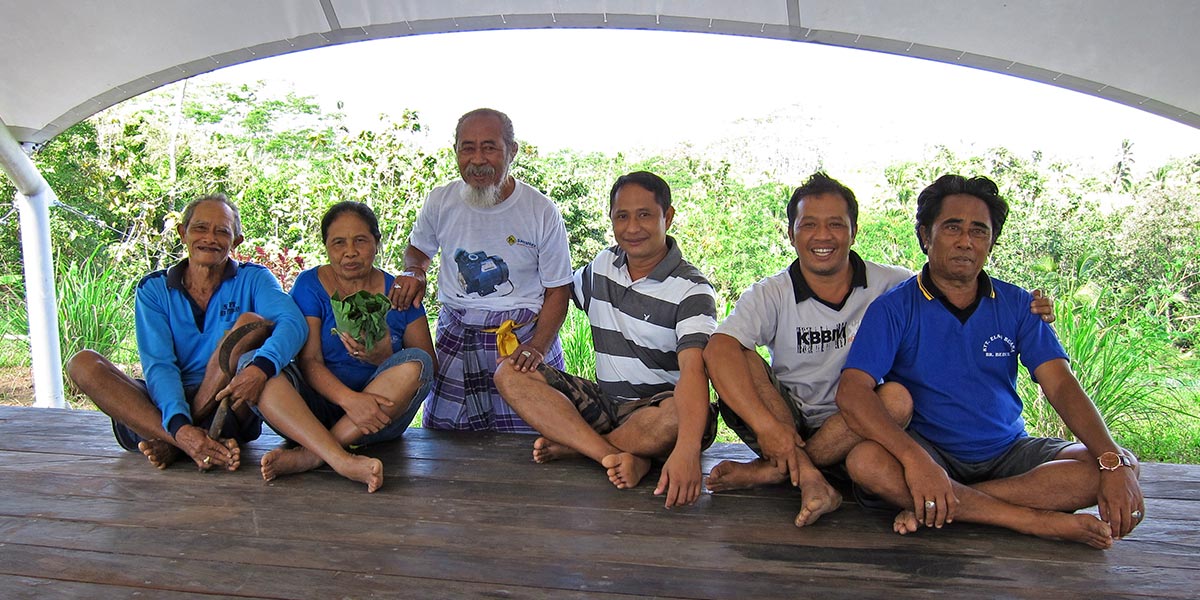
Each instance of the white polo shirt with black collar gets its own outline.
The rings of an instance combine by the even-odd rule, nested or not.
[[[755,283],[741,295],[734,309],[715,332],[736,338],[746,349],[764,345],[770,352],[772,370],[810,427],[818,427],[836,411],[835,399],[839,377],[851,345],[867,308],[875,299],[912,276],[912,272],[902,267],[866,262],[852,250],[849,257],[853,273],[850,293],[840,305],[832,305],[816,297],[805,280],[797,260],[781,272]]]

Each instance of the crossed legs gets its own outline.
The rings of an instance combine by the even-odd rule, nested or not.
[[[849,428],[841,413],[836,413],[827,419],[811,438],[805,440],[804,452],[815,467],[820,468],[833,466],[842,463],[851,449],[863,440]],[[710,491],[725,491],[786,482],[788,475],[779,471],[768,460],[760,459],[744,463],[727,460],[715,465],[709,475],[706,485]],[[790,428],[796,427],[789,403],[771,381],[765,369],[769,368],[756,352],[743,349],[743,356],[749,369],[757,397],[778,421]],[[897,423],[906,425],[911,415],[911,395],[899,384],[883,384],[878,391],[888,411]]]
[[[638,409],[622,424],[606,434],[599,434],[586,422],[570,399],[547,383],[545,377],[539,371],[521,372],[512,369],[506,361],[498,368],[495,379],[498,390],[518,415],[542,434],[534,443],[533,456],[535,461],[541,463],[578,453],[588,457],[605,467],[610,483],[621,489],[635,487],[651,468],[651,458],[666,456],[674,446],[678,428],[674,399],[668,399],[657,405]]]
[[[261,461],[261,469],[264,480],[270,481],[281,475],[310,471],[326,464],[345,477],[366,484],[369,492],[374,492],[383,485],[382,463],[378,459],[349,453],[346,448],[363,437],[363,433],[348,415],[344,415],[328,430],[314,415],[296,389],[285,378],[277,377],[269,381],[259,404],[259,409],[270,424],[286,436],[301,445],[294,448],[279,448],[268,452]],[[390,419],[403,415],[410,407],[419,388],[422,363],[413,361],[402,363],[385,370],[366,386],[363,391],[385,397],[392,402],[392,406],[380,406]]]
[[[175,462],[182,450],[204,471],[217,465],[232,471],[240,467],[240,451],[236,439],[204,440],[194,448],[183,448],[162,426],[162,413],[152,401],[144,384],[130,377],[105,357],[92,350],[82,350],[69,359],[65,369],[69,377],[79,389],[93,401],[100,410],[118,422],[123,424],[143,438],[137,447],[155,467],[163,469]],[[217,351],[210,358],[202,381],[190,405],[193,422],[201,421],[215,409],[215,395],[230,382],[220,364]],[[257,331],[240,340],[231,354],[229,371],[233,372],[242,353],[262,345],[268,334],[266,329]],[[233,328],[263,320],[261,316],[246,312],[237,319]],[[239,407],[235,414],[239,420],[253,418],[248,407]]]
[[[1078,450],[1081,446],[1073,445],[1060,452],[1057,458],[1020,475],[968,485],[952,481],[953,489],[959,501],[956,520],[993,525],[1044,538],[1073,541],[1102,549],[1110,547],[1113,542],[1110,525],[1091,515],[1072,512],[1095,504],[1099,481],[1099,474],[1093,461],[1083,459]],[[867,440],[851,450],[846,462],[853,481],[901,509],[894,522],[894,530],[902,535],[914,532],[921,526],[916,517],[901,463],[881,445]]]

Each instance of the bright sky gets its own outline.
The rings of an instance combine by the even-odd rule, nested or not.
[[[1052,157],[1106,166],[1116,161],[1122,139],[1132,139],[1138,170],[1154,168],[1167,159],[1200,153],[1200,130],[1109,101],[1007,76],[910,58],[802,43],[702,34],[639,31],[535,30],[453,33],[366,42],[298,53],[227,68],[205,77],[229,81],[290,82],[299,93],[316,96],[331,110],[339,99],[352,127],[370,127],[381,112],[399,115],[404,107],[418,110],[434,145],[449,145],[458,115],[485,105],[505,111],[513,118],[518,138],[546,149],[568,148],[609,153],[666,150],[687,142],[697,148],[749,132],[755,145],[784,145],[759,151],[788,152],[804,146],[820,153],[823,166],[832,173],[900,160],[919,160],[937,143],[965,152],[1002,145],[1025,156],[1037,149]],[[749,128],[744,121],[774,118],[768,123]]]

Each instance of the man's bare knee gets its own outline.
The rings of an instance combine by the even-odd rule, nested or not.
[[[68,359],[66,366],[66,370],[69,377],[77,383],[81,380],[86,378],[100,364],[102,357],[95,351],[88,349],[84,349],[79,351]]]
[[[852,448],[848,454],[845,461],[847,470],[853,480],[857,482],[863,482],[873,480],[880,470],[880,466],[892,458],[889,452],[881,445],[873,441],[863,441]]]
[[[877,388],[878,394],[893,421],[903,427],[907,425],[911,419],[913,410],[913,404],[911,394],[900,383],[889,382],[883,384]]]
[[[85,349],[78,352],[68,360],[65,369],[68,376],[75,385],[81,389],[86,385],[99,379],[112,372],[111,364],[106,357],[90,349]]]
[[[509,361],[505,359],[497,368],[494,377],[494,382],[502,397],[511,403],[514,398],[519,402],[522,397],[528,395],[520,393],[535,384],[548,385],[545,378],[538,370],[523,372],[514,369]]]

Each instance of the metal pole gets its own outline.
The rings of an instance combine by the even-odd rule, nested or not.
[[[50,240],[49,208],[58,198],[4,123],[0,120],[0,166],[14,181],[18,191],[13,201],[19,210],[25,275],[30,344],[36,407],[66,408],[62,383],[62,364],[57,317],[57,305],[53,278],[54,274]]]

